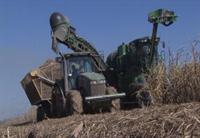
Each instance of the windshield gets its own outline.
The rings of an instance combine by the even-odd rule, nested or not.
[[[96,68],[91,58],[92,57],[72,57],[68,59],[68,66],[67,64],[68,68],[69,82],[69,87],[72,88],[76,88],[76,83],[77,77],[81,74],[79,73],[90,72],[96,72]]]
[[[95,72],[96,70],[92,60],[90,57],[73,57],[67,60],[69,61],[68,64],[68,72],[70,73],[77,72],[81,73],[88,72]]]

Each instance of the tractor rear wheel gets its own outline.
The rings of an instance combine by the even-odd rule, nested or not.
[[[111,101],[110,110],[112,112],[120,110],[121,106],[120,105],[120,99],[118,98],[119,99],[114,99]],[[115,88],[113,87],[108,87],[106,88],[106,92],[107,96],[109,94],[117,94],[117,92]]]
[[[83,113],[83,100],[81,95],[79,91],[75,90],[70,90],[68,94],[69,106],[68,105],[69,109],[69,114],[71,115],[75,114],[79,114]]]
[[[38,106],[36,110],[37,110],[36,113],[36,120],[37,122],[41,121],[45,119],[45,113],[42,107],[43,106]]]

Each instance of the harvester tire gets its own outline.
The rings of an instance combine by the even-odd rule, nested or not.
[[[36,110],[36,120],[37,122],[41,121],[45,119],[45,113],[42,107],[43,106],[38,106]]]
[[[70,115],[79,114],[83,113],[83,100],[81,95],[79,91],[75,90],[71,90],[71,92],[70,90],[68,94],[69,104],[69,113]]]
[[[145,91],[141,91],[137,93],[136,97],[138,102],[138,106],[141,108],[149,106],[152,104],[152,97],[150,93],[151,92]]]
[[[121,106],[120,105],[120,99],[118,98],[119,99],[114,99],[111,101],[110,110],[112,112],[114,112],[120,110]],[[117,94],[117,92],[115,88],[113,87],[107,87],[106,90],[106,94]]]

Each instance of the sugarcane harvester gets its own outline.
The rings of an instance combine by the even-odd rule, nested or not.
[[[88,42],[84,39],[76,35],[76,31],[74,27],[72,27],[67,19],[61,13],[53,13],[50,18],[50,22],[52,39],[52,50],[59,56],[52,60],[46,61],[43,65],[27,74],[23,79],[21,83],[31,104],[37,106],[37,120],[41,120],[47,117],[62,117],[73,114],[78,114],[90,112],[107,111],[116,110],[120,109],[121,105],[126,106],[126,103],[139,103],[139,101],[143,104],[151,103],[151,99],[150,94],[147,92],[138,93],[144,86],[146,81],[144,74],[146,74],[150,66],[157,61],[157,47],[159,40],[157,37],[157,28],[160,23],[167,26],[171,24],[175,21],[176,17],[173,12],[165,10],[158,10],[149,14],[149,20],[153,25],[153,32],[151,38],[147,37],[135,40],[127,44],[123,44],[119,46],[117,51],[110,54],[105,62],[96,49]],[[72,53],[62,53],[59,49],[59,44],[62,44],[73,51]],[[139,100],[137,99],[135,95],[139,95]]]
[[[175,22],[177,17],[173,11],[166,10],[162,9],[158,9],[158,10],[151,12],[148,17],[148,21],[153,24],[152,37],[145,37],[134,40],[127,44],[123,44],[119,46],[117,50],[109,55],[106,62],[108,66],[107,71],[107,81],[120,92],[126,92],[126,97],[122,99],[122,107],[125,108],[129,107],[138,106],[149,105],[152,101],[151,95],[146,86],[148,85],[146,79],[148,78],[148,74],[150,69],[151,68],[158,63],[159,58],[158,51],[158,46],[160,38],[157,35],[158,25],[163,24],[164,26],[168,26]]]

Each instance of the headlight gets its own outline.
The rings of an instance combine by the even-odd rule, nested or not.
[[[102,84],[107,82],[105,80],[101,80],[97,83],[101,83]]]
[[[91,81],[90,84],[103,84],[107,82],[104,80],[98,80],[100,81],[93,80],[95,81]]]
[[[91,81],[90,84],[97,84],[97,81]]]

